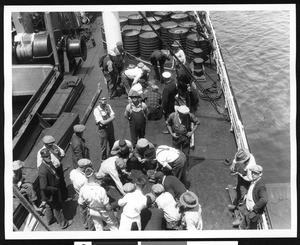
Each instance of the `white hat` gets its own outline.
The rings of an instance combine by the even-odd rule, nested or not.
[[[91,165],[91,161],[89,159],[83,158],[79,160],[78,160],[77,164],[79,168],[80,167],[81,168],[86,166]]]
[[[50,135],[47,135],[43,137],[43,143],[46,144],[54,143],[55,141],[54,137]]]
[[[138,68],[143,68],[145,66],[143,62],[139,62],[137,65]]]
[[[169,79],[171,77],[171,73],[166,71],[162,73],[162,77],[166,79]]]
[[[125,184],[124,183],[123,189],[125,193],[133,192],[135,188],[135,185],[133,183],[129,182]]]
[[[73,126],[74,132],[80,133],[84,131],[85,131],[86,127],[87,126],[80,124],[75,125]]]
[[[149,145],[149,144],[148,140],[144,138],[140,138],[137,142],[137,144],[136,145],[141,148],[143,148]]]
[[[14,171],[15,171],[23,167],[23,162],[19,160],[15,160],[17,161],[13,161],[13,167],[12,167]]]
[[[188,107],[184,105],[182,105],[178,107],[177,111],[182,114],[188,114],[190,111]]]

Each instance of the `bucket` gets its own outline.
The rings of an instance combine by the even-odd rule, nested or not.
[[[194,75],[198,77],[199,77],[203,75],[204,75],[203,70],[203,63],[205,61],[201,58],[195,58],[194,60],[193,58],[194,71]]]

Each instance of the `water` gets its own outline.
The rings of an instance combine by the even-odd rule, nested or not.
[[[276,182],[283,183],[290,181],[291,166],[290,159],[290,134],[289,130],[290,122],[290,48],[289,11],[274,11],[214,11],[210,12],[210,17],[214,26],[224,58],[228,72],[239,106],[251,151],[254,155],[258,163],[264,167],[264,177],[266,181],[272,183]]]

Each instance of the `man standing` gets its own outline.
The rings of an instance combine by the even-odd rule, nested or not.
[[[162,95],[159,93],[158,89],[159,89],[157,85],[151,85],[150,89],[146,91],[145,95],[145,102],[148,108],[149,112],[148,116],[148,120],[159,120],[161,119],[163,114],[162,111]]]
[[[43,161],[43,159],[41,156],[41,151],[44,149],[48,149],[50,153],[51,159],[51,161],[56,169],[59,179],[60,189],[62,197],[62,200],[67,201],[69,201],[71,198],[68,197],[68,191],[64,178],[64,172],[63,167],[60,161],[64,158],[65,154],[64,150],[60,148],[56,143],[55,145],[55,140],[52,135],[47,135],[43,137],[43,140],[44,146],[38,151],[37,156],[37,165],[38,169],[39,167]]]
[[[165,86],[162,93],[162,104],[165,120],[167,120],[169,115],[176,110],[174,110],[175,101],[175,97],[178,92],[177,87],[174,81],[172,80],[171,79],[171,73],[169,72],[164,72],[162,75],[164,79]],[[168,134],[169,132],[170,131],[166,130],[162,133]]]
[[[84,132],[86,128],[85,125],[79,124],[78,125],[74,125],[73,130],[74,128],[74,133],[71,140],[72,156],[74,170],[75,169],[78,167],[77,164],[78,160],[85,158],[90,159],[89,150],[85,143],[85,139],[82,137]]]
[[[167,128],[170,133],[172,136],[172,146],[177,149],[181,150],[186,156],[187,157],[189,157],[191,137],[200,124],[199,120],[194,114],[190,113],[190,111],[188,107],[184,105],[178,107],[177,111],[170,114],[166,122]]]
[[[48,149],[45,148],[40,151],[42,161],[39,167],[38,172],[40,186],[42,199],[43,202],[46,202],[46,212],[45,214],[48,225],[50,225],[53,217],[53,213],[61,229],[66,229],[72,222],[71,220],[69,221],[66,220],[63,214],[62,203],[60,183],[60,178],[57,172],[57,168],[55,168],[51,159],[51,155]]]
[[[111,107],[107,102],[107,101],[106,97],[103,97],[99,99],[99,104],[94,110],[94,116],[97,127],[98,125],[98,129],[100,140],[100,155],[102,160],[105,160],[107,157],[107,144],[109,145],[109,149],[113,149],[112,148],[115,141],[114,130],[113,121],[115,118],[115,116],[114,112]]]
[[[175,54],[175,55],[179,60],[182,63],[180,64],[176,58],[173,58],[174,63],[173,61],[172,68],[176,67],[175,68],[177,69],[180,68],[181,64],[185,65],[186,61],[186,56],[184,52],[180,47],[180,43],[176,42],[178,41],[173,41],[175,42],[171,45]]]
[[[84,173],[85,169],[88,167],[92,167],[92,163],[89,159],[83,158],[78,161],[77,166],[79,166],[75,169],[71,170],[70,175],[70,179],[77,194],[79,195],[81,187],[87,183],[88,182],[87,178]],[[87,206],[84,202],[83,204],[79,205],[80,214],[82,219],[82,223],[83,223],[85,229],[93,230],[95,229],[94,224],[89,214],[89,211]]]
[[[118,77],[122,76],[121,75],[122,70],[123,72],[125,61],[125,51],[123,47],[123,43],[120,41],[119,40],[116,44],[116,46],[113,51],[114,51],[115,55],[116,53],[115,60],[115,64],[117,72]]]
[[[243,222],[240,226],[241,229],[257,229],[257,223],[262,223],[262,215],[266,206],[268,202],[268,198],[266,188],[261,178],[263,173],[263,169],[260,165],[256,165],[251,168],[252,180],[248,192],[245,197],[245,204],[239,209],[244,217]]]
[[[150,61],[154,69],[155,73],[155,79],[159,81],[162,81],[162,76],[161,76],[164,71],[164,64],[166,60],[170,60],[169,56],[164,53],[163,51],[159,50],[154,50],[150,56]],[[159,73],[158,64],[160,67],[160,71]]]

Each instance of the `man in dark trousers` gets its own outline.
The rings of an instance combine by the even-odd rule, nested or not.
[[[78,166],[77,161],[83,158],[90,159],[89,149],[88,148],[85,143],[85,139],[82,137],[84,132],[86,128],[86,126],[81,124],[77,124],[79,125],[74,125],[73,130],[74,128],[74,133],[71,140],[72,155],[73,165],[73,166],[75,170]]]
[[[167,120],[170,114],[175,111],[174,109],[175,101],[175,97],[178,92],[177,87],[175,83],[171,78],[171,73],[169,72],[164,72],[162,75],[165,82],[165,86],[162,93],[162,104],[165,120]],[[166,130],[162,132],[169,135],[169,132],[170,131]]]
[[[51,155],[49,149],[44,148],[40,152],[42,158],[42,162],[38,169],[38,173],[41,192],[42,201],[46,203],[46,212],[45,214],[48,225],[50,225],[53,217],[53,213],[61,229],[66,229],[72,222],[72,220],[67,221],[64,216],[62,206],[62,202],[60,186],[59,180],[60,178],[57,172],[57,168],[53,167],[53,163],[51,160]]]
[[[162,51],[160,50],[154,50],[150,56],[150,61],[154,69],[155,73],[155,79],[159,81],[162,81],[162,75],[164,71],[164,64],[166,60],[170,60],[170,57]],[[158,64],[160,67],[160,71],[159,73]]]

